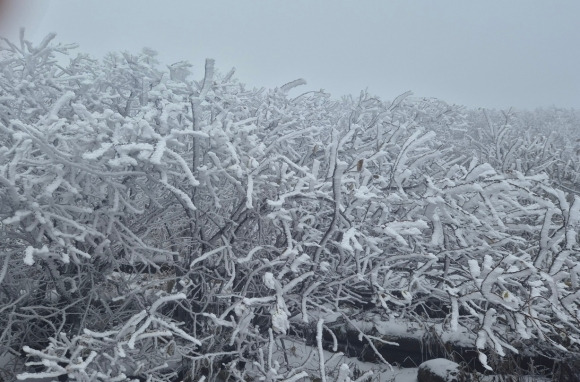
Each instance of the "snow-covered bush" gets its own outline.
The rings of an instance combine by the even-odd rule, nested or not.
[[[43,370],[29,370],[19,377],[70,375],[80,380],[123,380],[130,375],[148,375],[152,381],[169,380],[179,368],[188,373],[228,373],[233,379],[296,380],[308,372],[273,361],[271,352],[286,353],[285,339],[301,340],[321,349],[325,332],[338,344],[331,327],[355,329],[378,355],[377,342],[390,342],[365,328],[364,318],[415,320],[452,332],[465,332],[481,353],[480,360],[487,366],[486,355],[529,350],[559,358],[578,354],[580,296],[577,234],[580,222],[580,198],[552,186],[550,175],[525,173],[516,166],[505,167],[511,155],[497,145],[477,157],[449,144],[469,127],[465,110],[438,101],[409,98],[409,93],[387,103],[367,94],[335,100],[320,91],[291,96],[302,79],[271,90],[248,89],[233,77],[233,71],[224,76],[215,71],[213,60],[207,60],[201,81],[190,80],[191,67],[183,62],[160,70],[153,51],[146,49],[140,54],[111,54],[101,61],[80,54],[62,67],[54,54],[68,53],[72,46],[54,45],[50,35],[38,47],[24,40],[17,46],[6,41],[0,60],[0,236],[0,328],[0,353],[26,351]],[[442,316],[429,314],[426,305],[434,303],[442,309]],[[337,378],[349,380],[346,366]],[[326,374],[322,356],[320,377]]]
[[[457,147],[458,151],[464,153],[476,153],[478,157],[487,162],[501,172],[509,172],[516,170],[527,175],[532,175],[547,172],[550,176],[550,181],[558,187],[570,192],[578,194],[580,181],[580,132],[577,127],[580,120],[580,115],[577,110],[551,109],[539,109],[533,112],[527,111],[515,111],[501,112],[494,110],[486,110],[470,111],[466,117],[467,128],[463,135],[466,145]]]

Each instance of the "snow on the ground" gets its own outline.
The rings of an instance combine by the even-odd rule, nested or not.
[[[396,367],[390,368],[386,365],[359,361],[358,359],[349,357],[328,351],[324,351],[327,381],[334,381],[338,375],[341,365],[347,364],[351,372],[351,379],[355,379],[369,370],[373,372],[370,381],[377,382],[416,382],[417,368],[400,368]],[[284,342],[289,368],[300,368],[308,373],[309,377],[317,377],[320,375],[319,368],[319,358],[318,351],[315,347],[309,346],[301,342],[284,339]],[[277,361],[282,365],[286,365],[286,359],[283,352],[278,352],[275,356]]]

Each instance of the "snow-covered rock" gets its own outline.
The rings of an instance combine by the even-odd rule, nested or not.
[[[460,367],[457,363],[441,358],[440,358],[427,361],[421,364],[418,369],[417,382],[459,382]]]

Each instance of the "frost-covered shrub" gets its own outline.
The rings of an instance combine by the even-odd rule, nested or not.
[[[321,359],[318,374],[325,377],[323,332],[331,335],[335,352],[339,342],[329,323],[355,329],[377,354],[376,344],[386,340],[366,329],[362,318],[371,315],[382,320],[421,320],[425,325],[438,324],[441,330],[464,333],[480,351],[480,360],[486,365],[486,355],[529,350],[557,358],[578,353],[578,234],[580,199],[553,187],[549,176],[500,167],[488,157],[468,155],[449,144],[467,126],[465,111],[434,100],[416,100],[405,95],[386,103],[365,93],[338,101],[319,91],[289,96],[302,81],[294,81],[276,89],[248,89],[230,74],[217,74],[212,60],[207,60],[202,81],[189,80],[190,67],[183,62],[161,71],[150,49],[138,55],[110,54],[101,62],[80,54],[65,67],[58,64],[53,55],[68,52],[71,46],[53,45],[51,35],[37,47],[23,40],[19,46],[7,42],[0,63],[0,142],[0,204],[1,244],[0,301],[0,352],[28,352],[44,376],[68,375],[87,380],[121,380],[130,375],[149,375],[154,380],[167,380],[180,367],[186,372],[213,374],[225,371],[238,381],[250,376],[270,380],[297,380],[309,372],[274,360],[272,353],[287,353],[283,340],[290,337],[316,346]],[[425,303],[442,306],[443,317],[417,315]],[[348,368],[341,368],[340,380],[348,380]]]

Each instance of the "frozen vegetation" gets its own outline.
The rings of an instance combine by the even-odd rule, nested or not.
[[[466,379],[503,374],[541,376],[563,381],[580,379],[580,247],[576,239],[580,228],[580,117],[578,111],[553,108],[533,111],[474,110],[405,94],[390,102],[366,94],[338,99],[317,90],[300,94],[301,79],[274,89],[248,89],[230,72],[222,76],[209,59],[200,70],[184,62],[161,68],[153,52],[110,54],[100,61],[78,53],[49,36],[39,44],[3,41],[0,56],[0,356],[3,379],[102,381],[318,381],[327,382],[414,380],[418,369],[398,369],[437,357],[460,363]]]

